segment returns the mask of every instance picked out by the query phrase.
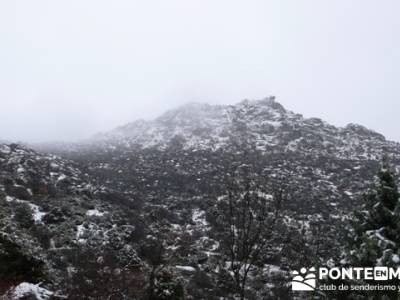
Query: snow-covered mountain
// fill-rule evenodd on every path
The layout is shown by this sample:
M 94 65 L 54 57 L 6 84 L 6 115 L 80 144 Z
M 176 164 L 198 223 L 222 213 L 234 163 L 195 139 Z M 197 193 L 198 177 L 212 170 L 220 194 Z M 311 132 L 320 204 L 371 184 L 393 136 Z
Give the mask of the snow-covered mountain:
M 249 299 L 287 299 L 292 294 L 287 284 L 289 271 L 313 263 L 314 257 L 323 262 L 338 255 L 341 249 L 341 237 L 336 229 L 363 200 L 362 195 L 372 184 L 383 157 L 400 171 L 400 144 L 387 140 L 380 134 L 359 125 L 350 124 L 342 129 L 315 118 L 306 118 L 287 109 L 270 97 L 262 100 L 243 101 L 235 105 L 188 104 L 170 111 L 151 121 L 136 121 L 82 142 L 32 146 L 37 150 L 17 144 L 0 144 L 0 245 L 7 245 L 6 251 L 0 253 L 0 294 L 8 290 L 7 295 L 17 294 L 21 291 L 35 295 L 41 292 L 46 297 L 77 299 L 145 299 L 155 262 L 166 264 L 156 276 L 158 299 L 182 299 L 183 293 L 187 299 L 219 299 L 235 292 L 229 281 L 229 269 L 224 258 L 223 244 L 226 237 L 218 205 L 225 202 L 233 182 L 240 191 L 244 179 L 262 188 L 261 197 L 279 207 L 279 227 L 274 229 L 267 253 L 257 261 L 251 274 Z M 18 272 L 12 273 L 5 267 L 8 260 L 18 264 Z M 152 256 L 163 248 L 162 259 Z
M 136 121 L 117 128 L 107 133 L 96 136 L 97 142 L 113 143 L 121 147 L 164 148 L 173 143 L 180 142 L 185 149 L 225 149 L 233 139 L 239 139 L 245 137 L 247 143 L 253 145 L 260 151 L 270 151 L 276 149 L 282 152 L 300 152 L 333 155 L 346 159 L 380 159 L 384 153 L 393 153 L 400 158 L 400 147 L 398 143 L 387 141 L 383 135 L 357 124 L 350 124 L 343 128 L 333 126 L 317 118 L 304 118 L 301 114 L 297 114 L 287 110 L 272 97 L 261 100 L 245 100 L 235 105 L 214 105 L 194 103 L 188 104 L 167 112 L 154 120 L 148 121 Z

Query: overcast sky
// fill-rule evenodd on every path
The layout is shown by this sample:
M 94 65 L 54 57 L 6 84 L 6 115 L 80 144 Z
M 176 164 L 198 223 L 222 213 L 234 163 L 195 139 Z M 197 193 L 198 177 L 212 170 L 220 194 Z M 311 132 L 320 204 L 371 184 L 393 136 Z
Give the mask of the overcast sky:
M 231 0 L 56 0 L 11 0 L 0 2 L 0 139 L 18 140 L 32 142 L 51 140 L 71 140 L 85 138 L 99 131 L 105 131 L 139 118 L 153 118 L 165 111 L 186 102 L 235 103 L 245 98 L 256 99 L 273 94 L 286 108 L 310 117 L 320 117 L 336 125 L 343 126 L 350 122 L 363 124 L 382 133 L 390 139 L 400 141 L 400 0 L 312 0 L 241 1 Z

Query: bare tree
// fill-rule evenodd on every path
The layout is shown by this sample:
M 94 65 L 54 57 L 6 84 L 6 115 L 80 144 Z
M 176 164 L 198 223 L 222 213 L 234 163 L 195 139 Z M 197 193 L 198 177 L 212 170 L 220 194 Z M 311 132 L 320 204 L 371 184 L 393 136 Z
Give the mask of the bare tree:
M 154 299 L 155 283 L 156 277 L 159 272 L 166 267 L 167 263 L 165 253 L 165 249 L 163 245 L 163 240 L 154 237 L 145 241 L 141 246 L 141 256 L 145 258 L 148 263 L 150 267 L 150 271 L 148 276 L 148 299 Z
M 233 277 L 236 288 L 241 300 L 245 299 L 245 292 L 249 273 L 263 254 L 264 254 L 274 237 L 274 226 L 279 215 L 277 211 L 281 204 L 284 196 L 282 190 L 274 196 L 267 193 L 260 188 L 254 186 L 248 179 L 247 182 L 241 183 L 228 187 L 228 195 L 224 199 L 220 199 L 219 204 L 220 215 L 227 234 L 223 242 L 223 248 L 228 258 L 228 269 Z

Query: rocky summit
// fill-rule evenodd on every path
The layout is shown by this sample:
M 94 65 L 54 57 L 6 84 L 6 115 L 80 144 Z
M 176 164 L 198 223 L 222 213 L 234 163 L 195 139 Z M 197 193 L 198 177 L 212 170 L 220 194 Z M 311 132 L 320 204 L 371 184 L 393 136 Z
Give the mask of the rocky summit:
M 293 295 L 289 285 L 291 271 L 314 264 L 327 265 L 340 261 L 344 246 L 341 228 L 353 211 L 360 210 L 365 192 L 375 183 L 377 173 L 383 161 L 391 165 L 395 173 L 400 173 L 400 143 L 386 140 L 383 135 L 354 123 L 340 129 L 318 118 L 306 118 L 285 108 L 272 97 L 259 100 L 245 100 L 235 105 L 214 105 L 191 103 L 167 112 L 154 120 L 133 122 L 79 143 L 59 143 L 35 145 L 0 144 L 0 293 L 3 299 L 233 299 L 290 299 Z M 253 199 L 242 208 L 255 218 L 235 224 L 229 223 L 242 213 L 232 206 L 233 199 Z M 260 225 L 255 232 L 244 229 L 242 236 L 238 225 L 247 224 L 249 229 L 256 223 Z M 243 271 L 246 275 L 245 285 L 241 286 L 234 278 L 243 278 Z M 256 209 L 263 212 L 257 216 Z M 243 249 L 237 253 L 239 244 Z

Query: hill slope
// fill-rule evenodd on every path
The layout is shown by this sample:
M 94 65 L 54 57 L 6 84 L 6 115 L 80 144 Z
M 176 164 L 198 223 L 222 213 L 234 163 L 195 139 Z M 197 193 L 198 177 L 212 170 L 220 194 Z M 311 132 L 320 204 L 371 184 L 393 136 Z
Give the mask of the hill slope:
M 185 291 L 188 299 L 213 299 L 232 294 L 232 287 L 220 266 L 224 257 L 224 230 L 221 226 L 218 205 L 226 199 L 233 181 L 242 190 L 244 180 L 250 180 L 255 187 L 262 188 L 264 197 L 275 202 L 279 197 L 279 229 L 274 229 L 274 238 L 262 259 L 258 261 L 250 283 L 259 292 L 249 293 L 255 299 L 272 299 L 279 294 L 283 297 L 289 296 L 286 277 L 289 270 L 303 266 L 315 257 L 324 262 L 340 253 L 341 238 L 334 226 L 342 222 L 351 211 L 359 207 L 362 193 L 370 186 L 384 155 L 400 171 L 400 144 L 387 140 L 380 134 L 353 123 L 343 128 L 334 127 L 319 119 L 307 119 L 300 115 L 289 111 L 271 97 L 257 101 L 243 101 L 235 105 L 215 106 L 204 104 L 189 104 L 168 112 L 153 121 L 137 121 L 96 136 L 91 140 L 76 144 L 42 145 L 35 148 L 51 154 L 42 154 L 18 145 L 2 145 L 0 153 L 1 178 L 0 185 L 5 218 L 7 238 L 28 250 L 26 254 L 41 261 L 46 265 L 47 287 L 78 298 L 106 299 L 118 290 L 130 299 L 144 297 L 154 261 L 148 254 L 158 247 L 156 241 L 161 241 L 166 268 L 160 273 L 158 291 L 164 295 L 162 299 L 177 299 L 177 294 L 171 296 L 162 293 Z M 33 221 L 19 222 L 14 205 L 24 200 L 31 210 Z M 38 227 L 50 236 L 42 242 L 35 235 Z M 301 250 L 308 255 L 298 255 Z M 82 262 L 77 256 L 86 257 Z M 22 277 L 18 281 L 31 279 Z
M 261 100 L 251 101 L 245 100 L 235 105 L 228 105 L 188 104 L 174 110 L 169 111 L 153 121 L 137 121 L 118 128 L 108 133 L 96 136 L 99 141 L 111 141 L 123 146 L 132 146 L 136 145 L 145 148 L 156 147 L 160 148 L 165 147 L 172 142 L 179 141 L 185 149 L 223 149 L 229 145 L 230 138 L 237 138 L 245 137 L 247 143 L 251 144 L 261 151 L 268 151 L 276 149 L 282 152 L 293 152 L 315 153 L 319 155 L 331 154 L 344 159 L 379 159 L 384 152 L 391 153 L 396 153 L 397 159 L 399 154 L 399 144 L 385 140 L 384 136 L 360 125 L 350 124 L 343 128 L 337 128 L 317 118 L 306 119 L 301 115 L 287 110 L 272 97 Z

